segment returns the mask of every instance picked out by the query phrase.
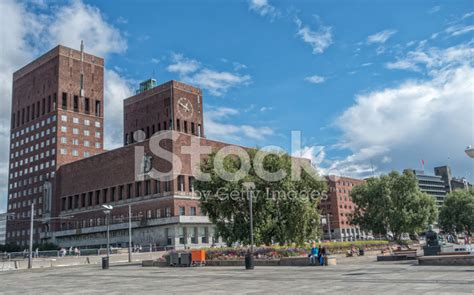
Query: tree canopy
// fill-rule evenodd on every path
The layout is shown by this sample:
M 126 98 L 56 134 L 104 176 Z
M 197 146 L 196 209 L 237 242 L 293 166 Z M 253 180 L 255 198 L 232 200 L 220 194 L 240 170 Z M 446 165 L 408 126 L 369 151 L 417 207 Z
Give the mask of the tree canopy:
M 217 234 L 223 238 L 229 245 L 235 242 L 249 244 L 250 229 L 248 195 L 252 194 L 254 234 L 255 244 L 288 243 L 294 243 L 301 244 L 308 240 L 317 238 L 320 233 L 320 218 L 317 207 L 321 195 L 326 191 L 326 183 L 315 176 L 315 170 L 312 174 L 302 170 L 300 180 L 295 181 L 291 177 L 291 157 L 283 153 L 268 153 L 263 158 L 263 168 L 270 173 L 284 172 L 285 176 L 281 179 L 276 181 L 269 181 L 261 178 L 261 174 L 253 164 L 244 177 L 235 181 L 224 180 L 218 173 L 215 165 L 216 153 L 212 153 L 208 158 L 201 163 L 201 171 L 210 175 L 209 181 L 195 180 L 195 190 L 201 197 L 201 209 L 216 226 Z M 228 156 L 224 158 L 223 166 L 226 172 L 237 172 L 243 165 L 238 157 Z M 258 151 L 253 149 L 247 151 L 252 164 L 258 155 Z M 255 187 L 249 191 L 244 187 L 250 183 Z
M 434 198 L 419 190 L 417 180 L 413 173 L 407 171 L 402 174 L 394 171 L 387 175 L 368 179 L 366 183 L 356 186 L 352 191 L 351 196 L 353 201 L 356 205 L 355 211 L 352 217 L 352 223 L 358 225 L 363 229 L 372 231 L 375 234 L 381 234 L 385 235 L 391 232 L 396 240 L 400 240 L 402 233 L 415 234 L 425 229 L 428 225 L 436 220 L 437 214 L 437 210 Z
M 474 189 L 466 190 L 458 189 L 448 194 L 440 211 L 439 222 L 440 227 L 447 232 L 454 233 L 459 233 L 466 232 L 470 235 L 474 229 Z

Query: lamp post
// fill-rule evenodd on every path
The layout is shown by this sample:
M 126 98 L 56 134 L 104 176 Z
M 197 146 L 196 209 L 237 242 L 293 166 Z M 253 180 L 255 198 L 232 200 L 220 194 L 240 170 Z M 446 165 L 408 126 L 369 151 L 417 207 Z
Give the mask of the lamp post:
M 128 205 L 129 217 L 128 215 L 129 223 L 129 233 L 128 256 L 128 262 L 131 263 L 132 261 L 132 247 L 132 233 L 131 216 L 131 204 Z
M 31 209 L 30 230 L 30 238 L 29 249 L 28 264 L 28 268 L 31 269 L 32 267 L 32 258 L 33 242 L 33 238 L 34 220 L 34 203 L 33 201 L 31 205 Z
M 113 206 L 109 205 L 103 205 L 101 206 L 105 209 L 104 212 L 106 215 L 107 234 L 107 260 L 109 259 L 110 245 L 110 224 L 109 220 L 110 218 L 110 214 L 113 208 Z
M 247 182 L 242 184 L 247 193 L 247 196 L 249 200 L 249 205 L 250 237 L 250 250 L 246 257 L 245 258 L 245 265 L 246 269 L 254 269 L 254 247 L 253 249 L 254 244 L 253 223 L 253 201 L 252 190 L 255 189 L 255 184 L 252 182 Z

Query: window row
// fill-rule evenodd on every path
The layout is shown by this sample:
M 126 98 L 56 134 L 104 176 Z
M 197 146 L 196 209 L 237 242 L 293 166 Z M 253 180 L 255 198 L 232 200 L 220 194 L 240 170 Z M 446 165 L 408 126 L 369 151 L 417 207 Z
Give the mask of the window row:
M 52 172 L 47 172 L 41 175 L 38 175 L 44 179 L 54 178 L 55 176 L 55 171 L 50 171 Z M 14 189 L 22 187 L 21 180 L 19 181 L 11 182 L 9 185 L 9 189 Z M 30 173 L 26 173 L 25 175 L 29 174 Z M 52 165 L 51 168 L 54 168 Z M 23 171 L 22 169 L 21 173 Z M 35 170 L 34 172 L 36 172 Z
M 79 135 L 80 131 L 79 128 L 72 128 L 72 133 L 75 135 Z M 67 133 L 68 131 L 68 127 L 66 126 L 61 126 L 60 130 L 62 131 L 60 132 Z M 86 136 L 91 136 L 91 131 L 89 130 L 83 130 L 83 135 Z M 97 138 L 101 138 L 101 132 L 97 131 L 95 131 L 94 137 Z
M 49 117 L 46 119 L 26 127 L 22 129 L 15 132 L 12 132 L 11 137 L 11 139 L 14 139 L 34 131 L 35 130 L 50 124 L 56 121 L 56 115 L 52 115 L 54 116 Z
M 55 155 L 55 150 L 53 147 L 53 149 L 45 151 L 45 152 L 38 153 L 29 157 L 27 157 L 24 159 L 19 160 L 10 162 L 10 169 L 12 169 L 20 167 L 27 164 L 42 160 L 42 159 L 47 158 L 51 155 Z
M 112 187 L 71 196 L 63 197 L 61 200 L 61 210 L 70 210 L 83 208 L 91 206 L 96 206 L 111 202 L 117 202 L 122 200 L 163 193 L 172 191 L 173 180 L 164 181 L 156 180 L 147 180 L 114 187 Z M 177 190 L 183 192 L 187 191 L 192 193 L 194 190 L 194 176 L 188 176 L 188 186 L 186 190 L 183 174 L 177 177 Z
M 43 169 L 47 169 L 51 167 L 54 168 L 55 164 L 55 160 L 51 160 L 44 163 L 41 163 L 19 171 L 15 171 L 14 173 L 10 173 L 10 179 L 13 179 L 28 174 L 28 170 L 30 174 L 31 173 L 43 170 Z
M 75 124 L 80 124 L 80 119 L 76 117 L 72 117 L 72 123 Z M 91 121 L 89 119 L 85 119 L 84 118 L 83 123 L 85 126 L 89 126 L 91 125 Z M 64 122 L 68 122 L 68 116 L 66 115 L 61 115 L 61 121 Z M 101 122 L 97 121 L 93 121 L 95 127 L 100 128 L 101 126 Z
M 50 95 L 35 102 L 29 106 L 22 108 L 22 109 L 12 113 L 11 122 L 11 128 L 13 129 L 23 125 L 42 116 L 55 110 L 56 109 L 57 95 L 55 92 L 52 96 Z
M 89 97 L 83 97 L 82 99 L 77 95 L 69 94 L 63 91 L 61 101 L 61 109 L 66 110 L 71 110 L 75 112 L 82 112 L 86 114 L 94 114 L 98 117 L 102 116 L 102 110 L 101 101 L 88 98 Z

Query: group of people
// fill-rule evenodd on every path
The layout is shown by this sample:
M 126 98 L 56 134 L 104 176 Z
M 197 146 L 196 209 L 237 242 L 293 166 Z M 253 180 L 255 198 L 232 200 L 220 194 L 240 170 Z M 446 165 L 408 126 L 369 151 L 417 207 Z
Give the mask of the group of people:
M 65 249 L 66 248 L 61 248 L 60 251 L 60 255 L 61 257 L 65 257 L 68 253 L 71 256 L 80 256 L 80 249 L 76 247 L 75 248 L 71 247 L 70 246 L 69 250 Z
M 318 248 L 316 245 L 316 243 L 313 243 L 312 247 L 308 256 L 310 265 L 316 265 L 318 264 L 322 266 L 325 265 L 325 262 L 324 262 L 326 254 L 326 248 L 323 246 L 322 248 L 320 244 Z

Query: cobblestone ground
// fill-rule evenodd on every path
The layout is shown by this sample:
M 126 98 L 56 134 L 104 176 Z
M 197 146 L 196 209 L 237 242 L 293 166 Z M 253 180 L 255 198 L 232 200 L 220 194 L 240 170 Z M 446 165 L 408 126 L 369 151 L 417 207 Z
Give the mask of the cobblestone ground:
M 474 294 L 474 267 L 432 266 L 419 266 L 414 262 L 375 262 L 374 257 L 340 259 L 338 265 L 330 267 L 258 267 L 250 272 L 238 267 L 157 268 L 159 267 L 124 266 L 112 265 L 109 270 L 101 270 L 99 266 L 67 267 L 48 269 L 37 269 L 29 271 L 14 271 L 0 273 L 0 294 L 144 294 L 145 292 L 198 294 L 247 293 L 297 294 L 306 293 L 352 294 Z

